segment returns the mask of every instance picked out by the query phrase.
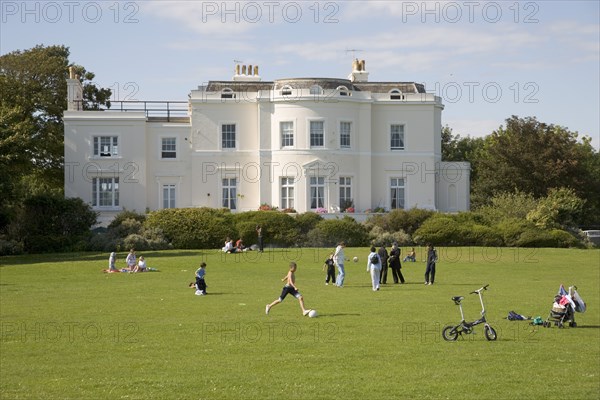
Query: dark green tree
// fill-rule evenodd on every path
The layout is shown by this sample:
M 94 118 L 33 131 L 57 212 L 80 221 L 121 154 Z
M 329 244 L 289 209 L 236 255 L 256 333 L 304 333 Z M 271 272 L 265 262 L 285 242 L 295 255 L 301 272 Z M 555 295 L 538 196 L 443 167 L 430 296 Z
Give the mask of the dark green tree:
M 561 126 L 539 122 L 535 117 L 520 118 L 515 115 L 506 120 L 506 127 L 501 127 L 486 138 L 484 146 L 475 158 L 474 167 L 478 174 L 472 182 L 472 203 L 474 207 L 484 205 L 497 194 L 507 192 L 511 193 L 520 192 L 530 194 L 537 199 L 546 197 L 552 188 L 571 188 L 577 196 L 585 201 L 585 210 L 580 214 L 587 217 L 578 223 L 600 222 L 600 170 L 599 153 L 591 146 L 589 136 L 579 140 L 577 132 L 572 132 Z
M 40 192 L 62 194 L 63 188 L 64 127 L 62 117 L 67 107 L 67 88 L 68 67 L 73 66 L 83 85 L 84 109 L 100 109 L 110 106 L 110 90 L 96 87 L 92 82 L 94 74 L 77 65 L 73 65 L 69 60 L 69 49 L 64 46 L 37 46 L 28 50 L 16 51 L 0 56 L 0 230 L 7 225 L 8 221 L 14 214 L 14 207 L 19 205 L 24 198 Z
M 471 183 L 474 182 L 477 177 L 477 160 L 485 142 L 485 138 L 462 137 L 458 134 L 454 135 L 452 129 L 447 125 L 442 128 L 442 161 L 466 161 L 471 163 L 471 171 L 470 175 Z
M 11 224 L 10 230 L 14 239 L 23 243 L 25 250 L 30 253 L 37 253 L 78 250 L 84 250 L 87 246 L 87 242 L 91 236 L 90 228 L 97 222 L 97 216 L 90 206 L 78 198 L 65 198 L 61 196 L 43 194 L 30 197 L 24 200 L 22 207 L 18 209 L 16 217 Z

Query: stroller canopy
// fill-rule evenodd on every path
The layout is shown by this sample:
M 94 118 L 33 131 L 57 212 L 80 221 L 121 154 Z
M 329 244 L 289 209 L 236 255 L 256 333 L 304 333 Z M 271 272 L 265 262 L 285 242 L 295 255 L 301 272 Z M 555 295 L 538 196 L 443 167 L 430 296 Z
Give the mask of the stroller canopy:
M 577 291 L 575 286 L 570 286 L 568 292 L 561 283 L 558 291 L 558 295 L 562 297 L 561 302 L 568 301 L 576 312 L 580 312 L 582 313 L 586 311 L 586 305 L 585 303 Z

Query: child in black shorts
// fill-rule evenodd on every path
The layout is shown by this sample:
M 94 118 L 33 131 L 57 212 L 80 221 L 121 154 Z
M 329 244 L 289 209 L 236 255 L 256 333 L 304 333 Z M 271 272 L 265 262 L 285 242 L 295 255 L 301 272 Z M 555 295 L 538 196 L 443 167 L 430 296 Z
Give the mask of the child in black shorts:
M 325 285 L 329 285 L 330 278 L 333 285 L 335 285 L 335 264 L 333 258 L 333 253 L 330 253 L 329 257 L 325 260 L 324 264 L 323 269 L 327 268 L 327 273 L 326 278 Z
M 280 297 L 271 303 L 266 305 L 266 314 L 269 314 L 270 309 L 274 306 L 282 302 L 287 295 L 290 294 L 297 298 L 300 306 L 302 310 L 302 314 L 306 316 L 312 310 L 308 309 L 305 309 L 303 298 L 295 285 L 295 273 L 297 266 L 295 262 L 290 262 L 290 268 L 288 274 L 283 278 L 281 280 L 286 282 L 281 293 Z

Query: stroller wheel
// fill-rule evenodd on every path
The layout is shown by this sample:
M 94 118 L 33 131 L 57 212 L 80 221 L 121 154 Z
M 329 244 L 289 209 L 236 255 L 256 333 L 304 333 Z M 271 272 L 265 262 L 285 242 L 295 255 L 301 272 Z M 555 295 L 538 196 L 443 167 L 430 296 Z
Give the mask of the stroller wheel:
M 549 328 L 551 324 L 547 321 L 544 321 L 542 325 L 543 327 L 548 328 Z
M 569 325 L 571 327 L 577 327 L 577 323 L 573 321 L 574 322 L 570 322 Z
M 564 326 L 562 322 L 557 322 L 558 329 L 559 328 L 564 328 Z

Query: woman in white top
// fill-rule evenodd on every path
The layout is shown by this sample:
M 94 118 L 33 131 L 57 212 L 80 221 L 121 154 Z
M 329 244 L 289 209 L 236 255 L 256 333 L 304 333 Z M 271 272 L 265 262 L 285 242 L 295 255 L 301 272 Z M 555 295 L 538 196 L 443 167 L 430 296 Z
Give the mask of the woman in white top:
M 126 258 L 127 268 L 130 270 L 128 271 L 133 271 L 136 265 L 136 256 L 134 248 L 133 250 L 132 248 Z
M 336 281 L 336 287 L 343 287 L 345 276 L 345 272 L 344 265 L 345 259 L 344 250 L 345 246 L 345 242 L 341 241 L 336 248 L 334 254 L 334 262 L 338 269 L 338 273 Z
M 373 291 L 379 290 L 379 283 L 381 270 L 382 266 L 381 259 L 374 246 L 372 246 L 370 250 L 371 251 L 367 259 L 367 272 L 370 272 L 372 280 L 372 287 Z
M 137 266 L 134 268 L 133 272 L 145 272 L 146 270 L 146 264 L 145 260 L 143 256 L 140 256 L 139 259 Z

